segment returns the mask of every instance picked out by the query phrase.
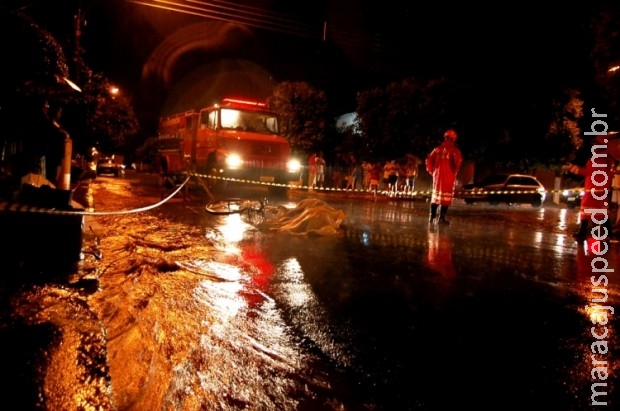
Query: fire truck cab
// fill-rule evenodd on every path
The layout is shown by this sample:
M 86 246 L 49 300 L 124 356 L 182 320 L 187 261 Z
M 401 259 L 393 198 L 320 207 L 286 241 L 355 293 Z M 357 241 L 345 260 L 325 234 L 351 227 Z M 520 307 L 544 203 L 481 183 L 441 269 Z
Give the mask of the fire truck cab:
M 279 135 L 277 116 L 267 108 L 266 103 L 227 98 L 221 103 L 195 111 L 190 111 L 166 117 L 160 119 L 159 140 L 160 167 L 165 173 L 187 171 L 230 179 L 241 179 L 259 183 L 287 184 L 299 176 L 300 163 L 290 159 L 290 145 L 287 139 Z

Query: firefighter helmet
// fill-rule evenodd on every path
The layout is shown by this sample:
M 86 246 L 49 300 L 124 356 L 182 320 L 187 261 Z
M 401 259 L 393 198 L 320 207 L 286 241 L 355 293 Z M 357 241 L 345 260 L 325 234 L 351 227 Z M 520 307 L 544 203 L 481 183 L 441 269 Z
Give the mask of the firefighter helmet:
M 453 141 L 456 141 L 457 139 L 457 134 L 454 130 L 450 129 L 444 133 L 444 138 L 449 139 Z

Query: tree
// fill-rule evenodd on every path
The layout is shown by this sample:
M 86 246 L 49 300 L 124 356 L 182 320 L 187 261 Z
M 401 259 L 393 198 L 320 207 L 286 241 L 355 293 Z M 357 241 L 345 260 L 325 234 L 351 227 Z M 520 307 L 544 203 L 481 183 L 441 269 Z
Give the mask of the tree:
M 545 137 L 544 148 L 541 152 L 541 160 L 552 166 L 560 166 L 573 160 L 576 150 L 580 149 L 583 144 L 579 123 L 583 116 L 583 101 L 580 97 L 580 93 L 574 89 L 567 89 L 559 96 L 553 99 L 551 103 L 551 120 L 548 131 Z
M 598 10 L 591 19 L 589 28 L 592 39 L 592 46 L 591 55 L 596 83 L 598 89 L 590 100 L 591 106 L 596 107 L 598 112 L 607 114 L 612 128 L 620 127 L 620 9 L 618 5 L 610 6 Z
M 29 172 L 45 170 L 40 160 L 44 155 L 49 160 L 64 149 L 64 132 L 61 140 L 57 139 L 59 135 L 48 110 L 50 106 L 59 107 L 61 102 L 71 94 L 76 93 L 67 83 L 68 67 L 64 53 L 58 42 L 50 33 L 39 26 L 28 16 L 22 13 L 1 10 L 0 15 L 0 23 L 9 35 L 0 37 L 0 47 L 6 62 L 0 87 L 0 121 L 3 131 L 0 141 L 0 161 L 9 165 L 11 177 L 2 182 L 11 186 L 11 193 L 20 186 L 20 178 Z
M 71 114 L 65 115 L 66 120 L 63 124 L 68 129 L 74 140 L 75 151 L 85 153 L 90 147 L 95 147 L 100 151 L 106 153 L 116 153 L 123 151 L 128 139 L 136 135 L 140 128 L 131 104 L 123 94 L 114 92 L 109 80 L 102 74 L 97 74 L 90 77 L 83 87 L 83 91 L 80 97 L 68 103 L 68 110 Z
M 55 103 L 64 98 L 66 93 L 70 90 L 64 80 L 68 75 L 68 64 L 62 49 L 57 41 L 50 33 L 39 26 L 27 15 L 8 11 L 0 12 L 0 22 L 6 31 L 12 35 L 0 36 L 0 45 L 5 61 L 11 63 L 4 66 L 3 79 L 0 83 L 0 119 L 6 132 L 5 136 L 17 140 L 23 139 L 28 140 L 29 136 L 23 134 L 23 126 L 32 122 L 32 116 L 39 113 L 45 102 Z
M 478 124 L 471 124 L 480 130 L 489 129 L 493 132 L 482 137 L 478 146 L 483 149 L 477 156 L 480 163 L 505 170 L 524 172 L 529 172 L 536 168 L 557 169 L 571 159 L 582 143 L 579 124 L 583 115 L 582 111 L 583 103 L 578 90 L 554 85 L 542 90 L 536 82 L 529 84 L 523 84 L 513 88 L 504 87 L 496 94 L 490 94 L 484 99 L 492 103 L 485 106 L 486 119 Z
M 401 157 L 408 153 L 424 157 L 441 141 L 441 137 L 447 128 L 454 128 L 459 135 L 458 142 L 465 159 L 486 165 L 525 171 L 538 167 L 557 167 L 570 159 L 575 150 L 581 145 L 579 122 L 582 116 L 583 102 L 578 91 L 572 88 L 561 88 L 556 85 L 541 91 L 536 83 L 517 84 L 510 86 L 485 81 L 481 83 L 458 82 L 447 78 L 433 78 L 429 79 L 407 78 L 383 88 L 376 88 L 358 93 L 357 113 L 362 142 L 361 146 L 368 148 L 374 158 L 392 159 Z
M 380 119 L 387 119 L 389 110 L 387 91 L 381 88 L 377 87 L 375 88 L 358 93 L 356 113 L 357 113 L 355 128 L 360 131 L 360 149 L 364 151 L 365 156 L 372 157 L 380 157 L 383 151 L 384 143 L 389 143 L 390 134 L 386 135 L 384 132 L 385 123 Z
M 69 71 L 66 57 L 60 45 L 50 32 L 41 27 L 26 14 L 6 11 L 0 13 L 0 19 L 4 28 L 9 35 L 2 36 L 0 43 L 6 61 L 11 63 L 3 66 L 3 87 L 9 87 L 14 91 L 18 91 L 30 95 L 34 93 L 48 93 L 55 87 L 63 84 L 58 81 L 67 76 Z
M 440 137 L 447 128 L 452 127 L 466 114 L 458 84 L 446 78 L 427 79 L 407 78 L 399 82 L 394 82 L 383 88 L 376 88 L 358 93 L 357 105 L 358 127 L 362 134 L 363 145 L 374 158 L 398 158 L 410 153 L 420 156 L 426 156 L 438 142 Z
M 4 79 L 1 83 L 0 104 L 0 120 L 8 132 L 3 144 L 13 144 L 20 147 L 42 143 L 34 140 L 28 126 L 41 114 L 42 108 L 45 104 L 63 108 L 63 116 L 58 120 L 63 128 L 68 131 L 73 141 L 73 153 L 84 153 L 89 148 L 94 146 L 103 151 L 117 152 L 123 148 L 127 139 L 138 132 L 139 126 L 132 107 L 127 99 L 122 95 L 114 95 L 110 93 L 110 82 L 102 73 L 93 75 L 80 53 L 76 53 L 71 62 L 75 71 L 80 73 L 80 91 L 72 88 L 69 81 L 70 64 L 62 47 L 52 34 L 40 26 L 28 15 L 4 10 L 0 14 L 0 21 L 13 36 L 3 36 L 0 43 L 7 59 L 11 63 L 6 66 Z
M 321 151 L 328 126 L 328 108 L 326 95 L 323 91 L 317 90 L 305 82 L 290 82 L 286 81 L 276 85 L 272 94 L 267 101 L 271 109 L 277 113 L 280 119 L 281 132 L 289 141 L 293 150 L 305 153 L 313 151 Z

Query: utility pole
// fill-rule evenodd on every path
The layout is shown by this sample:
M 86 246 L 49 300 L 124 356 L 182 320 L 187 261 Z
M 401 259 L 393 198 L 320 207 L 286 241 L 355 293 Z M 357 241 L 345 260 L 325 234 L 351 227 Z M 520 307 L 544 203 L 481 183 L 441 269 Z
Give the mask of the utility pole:
M 82 6 L 82 2 L 78 1 L 77 9 L 74 18 L 74 29 L 73 27 L 74 39 L 73 62 L 75 72 L 74 74 L 76 83 L 79 85 L 83 82 L 87 82 L 90 77 L 90 73 L 83 60 L 81 43 L 82 27 L 85 23 L 85 14 Z

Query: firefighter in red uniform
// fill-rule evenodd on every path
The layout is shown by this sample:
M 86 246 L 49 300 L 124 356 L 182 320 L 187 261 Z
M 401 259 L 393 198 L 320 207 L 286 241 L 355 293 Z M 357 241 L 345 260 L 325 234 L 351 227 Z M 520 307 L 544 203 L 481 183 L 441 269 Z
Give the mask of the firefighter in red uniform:
M 437 211 L 439 208 L 439 224 L 449 225 L 446 216 L 448 209 L 452 202 L 455 185 L 456 177 L 462 163 L 462 153 L 456 145 L 457 135 L 455 131 L 450 129 L 445 132 L 444 137 L 444 141 L 431 152 L 426 160 L 426 169 L 433 178 L 433 186 L 430 209 L 429 223 L 434 223 L 437 218 Z
M 608 211 L 612 198 L 612 188 L 613 178 L 615 174 L 615 159 L 609 154 L 607 149 L 608 137 L 603 135 L 598 135 L 593 138 L 591 143 L 592 147 L 592 155 L 583 168 L 573 164 L 569 164 L 563 167 L 572 173 L 585 176 L 584 187 L 585 191 L 581 201 L 579 220 L 579 227 L 573 238 L 582 243 L 587 237 L 591 228 L 590 223 L 602 224 L 607 230 L 607 235 L 611 235 L 611 223 L 609 218 Z M 592 210 L 599 210 L 599 212 L 593 213 Z

